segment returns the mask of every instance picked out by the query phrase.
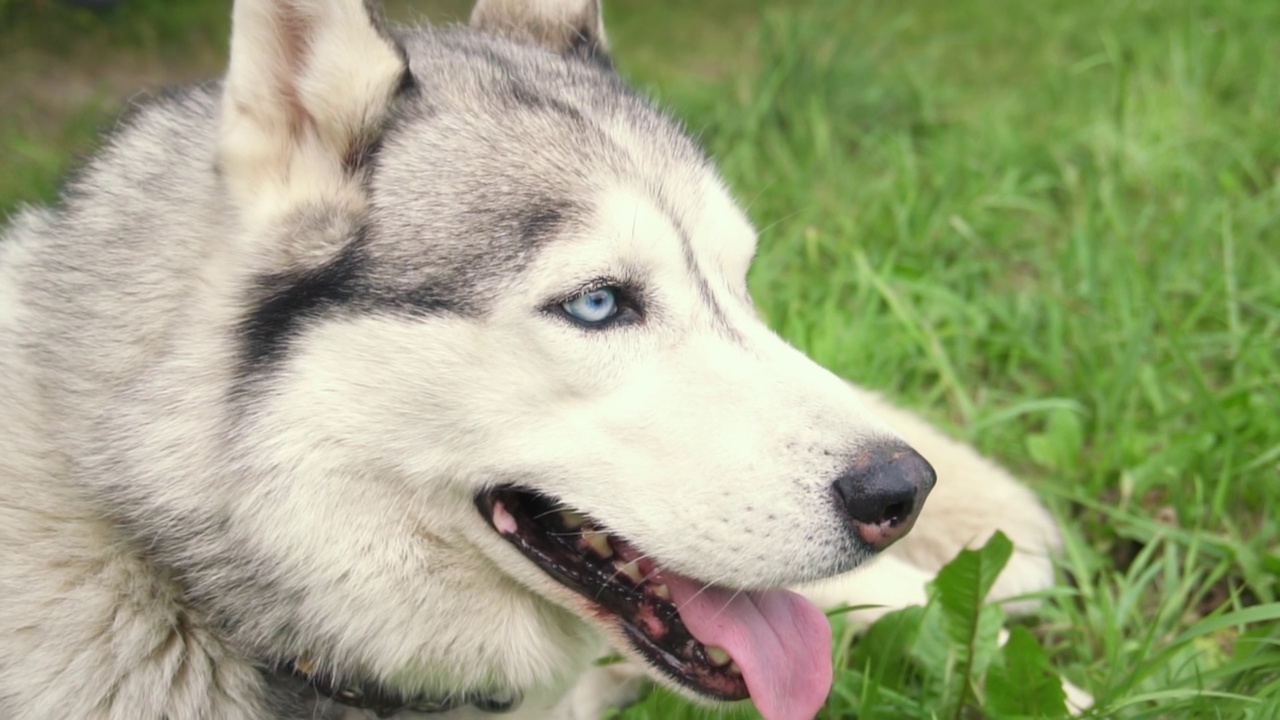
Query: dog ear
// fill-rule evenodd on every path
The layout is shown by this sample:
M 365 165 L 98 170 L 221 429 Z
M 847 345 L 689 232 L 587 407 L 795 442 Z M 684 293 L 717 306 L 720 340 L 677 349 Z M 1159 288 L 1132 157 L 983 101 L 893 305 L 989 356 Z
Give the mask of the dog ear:
M 599 0 L 479 0 L 471 15 L 471 25 L 483 31 L 508 37 L 518 41 L 540 45 L 558 53 L 577 56 L 583 59 L 608 65 L 610 62 Z
M 410 82 L 406 56 L 382 25 L 380 16 L 363 0 L 235 0 L 230 62 L 223 90 L 219 144 L 219 166 L 234 201 L 244 211 L 259 210 L 276 216 L 304 204 L 358 201 L 353 174 L 376 139 L 394 96 Z

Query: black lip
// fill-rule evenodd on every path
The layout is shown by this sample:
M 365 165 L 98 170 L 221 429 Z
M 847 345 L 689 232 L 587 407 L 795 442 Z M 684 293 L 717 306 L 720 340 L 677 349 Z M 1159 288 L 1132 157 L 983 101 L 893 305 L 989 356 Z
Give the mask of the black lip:
M 532 562 L 558 582 L 581 595 L 591 603 L 598 618 L 616 623 L 636 650 L 652 665 L 679 684 L 709 698 L 730 701 L 746 699 L 749 695 L 743 676 L 709 662 L 704 645 L 693 637 L 681 620 L 674 604 L 634 586 L 618 576 L 610 561 L 599 559 L 584 549 L 580 532 L 561 525 L 559 511 L 565 508 L 555 501 L 533 492 L 510 487 L 504 487 L 479 493 L 474 500 L 481 514 L 499 535 L 515 546 Z M 493 510 L 498 501 L 517 520 L 516 533 L 501 533 L 493 523 Z M 644 629 L 637 620 L 642 617 L 657 618 L 663 630 L 657 637 Z

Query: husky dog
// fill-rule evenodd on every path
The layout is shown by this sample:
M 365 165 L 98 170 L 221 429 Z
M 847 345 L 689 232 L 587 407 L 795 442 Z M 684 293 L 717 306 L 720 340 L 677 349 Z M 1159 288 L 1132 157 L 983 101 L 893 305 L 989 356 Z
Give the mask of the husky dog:
M 230 66 L 222 81 L 184 90 L 140 106 L 68 186 L 57 208 L 19 213 L 0 243 L 0 717 L 22 719 L 334 718 L 438 713 L 440 717 L 592 718 L 631 692 L 608 685 L 626 671 L 591 664 L 613 646 L 653 677 L 698 699 L 751 700 L 768 720 L 808 719 L 821 707 L 831 682 L 830 628 L 813 601 L 785 588 L 849 573 L 920 525 L 869 568 L 808 590 L 817 601 L 900 605 L 921 599 L 923 582 L 959 549 L 1003 528 L 1021 549 L 995 591 L 1007 597 L 1048 586 L 1058 532 L 1051 517 L 1005 472 L 935 430 L 826 371 L 780 340 L 756 318 L 745 282 L 756 236 L 706 156 L 676 123 L 628 88 L 612 69 L 596 0 L 480 0 L 468 28 L 389 31 L 362 0 L 236 0 Z

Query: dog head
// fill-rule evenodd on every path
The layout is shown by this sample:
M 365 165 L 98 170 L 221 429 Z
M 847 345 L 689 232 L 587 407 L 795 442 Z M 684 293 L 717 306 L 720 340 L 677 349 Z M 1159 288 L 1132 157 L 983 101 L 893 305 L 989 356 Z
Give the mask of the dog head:
M 552 681 L 550 666 L 573 666 L 595 628 L 695 696 L 734 699 L 750 694 L 769 717 L 808 712 L 830 672 L 825 618 L 779 587 L 848 571 L 907 532 L 934 480 L 929 465 L 861 406 L 847 385 L 775 336 L 755 315 L 745 281 L 757 238 L 707 157 L 676 123 L 627 88 L 612 68 L 595 0 L 480 0 L 469 29 L 387 32 L 358 0 L 238 0 L 230 72 L 224 84 L 218 158 L 230 212 L 223 267 L 246 297 L 233 330 L 238 346 L 239 472 L 261 479 L 228 510 L 269 578 L 275 607 L 244 623 L 247 637 L 269 637 L 287 612 L 291 651 L 312 653 L 341 674 L 349 664 L 398 687 L 526 687 Z M 769 689 L 782 676 L 796 690 Z

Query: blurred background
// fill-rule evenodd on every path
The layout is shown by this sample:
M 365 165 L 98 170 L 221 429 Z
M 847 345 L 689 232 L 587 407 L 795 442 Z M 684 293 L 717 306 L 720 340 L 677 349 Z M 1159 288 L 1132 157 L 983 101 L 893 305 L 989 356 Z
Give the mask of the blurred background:
M 897 398 L 1016 470 L 1053 508 L 1068 529 L 1062 588 L 1027 622 L 1056 671 L 1097 696 L 1100 718 L 1280 718 L 1280 412 L 1280 3 L 1275 0 L 700 0 L 606 0 L 606 24 L 620 71 L 685 120 L 716 158 L 762 233 L 751 287 L 763 314 L 781 334 L 833 370 Z M 131 99 L 176 83 L 217 76 L 226 56 L 229 0 L 123 0 L 114 8 L 92 10 L 53 0 L 0 0 L 0 213 L 54 198 L 59 181 Z M 901 649 L 912 670 L 891 678 L 845 660 L 828 717 L 897 718 L 1005 716 L 980 693 L 948 699 L 945 681 L 930 681 L 926 649 Z M 396 21 L 460 22 L 470 7 L 464 0 L 392 0 L 387 13 Z M 627 718 L 705 717 L 661 694 Z

